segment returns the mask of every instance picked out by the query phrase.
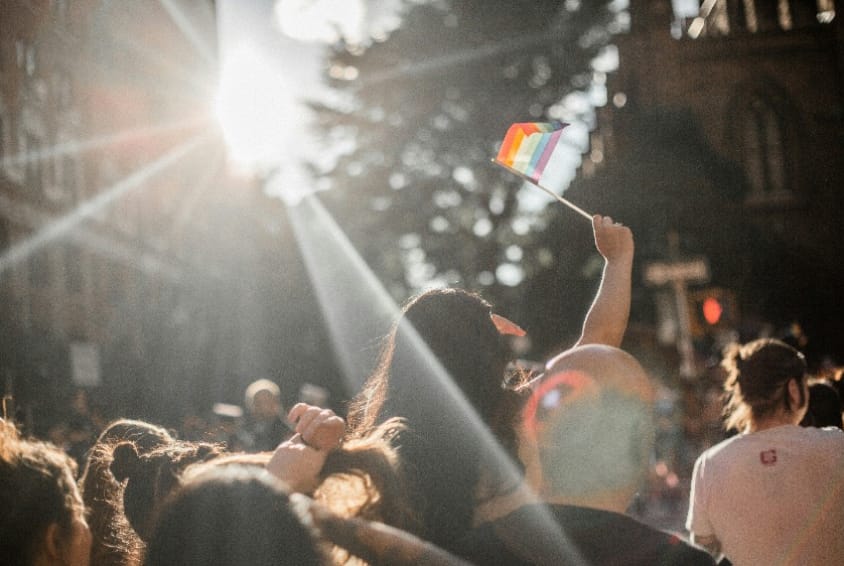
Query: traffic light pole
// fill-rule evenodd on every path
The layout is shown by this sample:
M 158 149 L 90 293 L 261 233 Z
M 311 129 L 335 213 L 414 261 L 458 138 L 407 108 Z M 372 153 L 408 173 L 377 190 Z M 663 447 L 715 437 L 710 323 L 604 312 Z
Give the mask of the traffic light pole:
M 672 284 L 675 297 L 678 320 L 677 348 L 680 356 L 680 374 L 682 378 L 689 379 L 695 377 L 696 373 L 694 358 L 694 349 L 691 336 L 691 322 L 688 304 L 688 296 L 686 283 L 684 279 L 673 279 Z
M 673 261 L 666 262 L 652 262 L 646 266 L 644 275 L 646 283 L 657 286 L 671 285 L 676 303 L 677 323 L 678 332 L 676 338 L 676 344 L 680 359 L 679 374 L 685 379 L 694 378 L 697 374 L 695 365 L 694 352 L 691 331 L 691 320 L 688 302 L 687 283 L 705 283 L 709 278 L 709 269 L 707 259 L 699 258 L 687 260 L 678 260 L 679 236 L 676 232 L 670 232 L 668 236 L 669 248 L 669 254 Z

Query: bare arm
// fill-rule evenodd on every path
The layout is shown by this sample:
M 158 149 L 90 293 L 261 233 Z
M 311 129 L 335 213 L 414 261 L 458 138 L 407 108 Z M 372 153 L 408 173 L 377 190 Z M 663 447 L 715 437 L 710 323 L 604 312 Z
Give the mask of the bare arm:
M 307 508 L 317 527 L 325 538 L 334 544 L 365 560 L 374 566 L 386 565 L 397 566 L 469 566 L 469 563 L 434 545 L 407 532 L 379 522 L 365 520 L 358 518 L 341 518 L 315 503 L 309 501 Z M 297 496 L 296 501 L 301 505 L 304 500 Z
M 616 347 L 620 347 L 626 329 L 629 316 L 631 296 L 631 277 L 634 249 L 633 235 L 630 229 L 618 223 L 614 223 L 609 216 L 594 215 L 593 220 L 593 229 L 596 247 L 605 260 L 601 283 L 594 300 L 585 318 L 581 335 L 575 346 L 590 344 L 602 344 Z
M 698 536 L 691 532 L 691 537 L 692 543 L 703 548 L 715 557 L 719 556 L 721 552 L 721 544 L 715 535 L 703 536 Z

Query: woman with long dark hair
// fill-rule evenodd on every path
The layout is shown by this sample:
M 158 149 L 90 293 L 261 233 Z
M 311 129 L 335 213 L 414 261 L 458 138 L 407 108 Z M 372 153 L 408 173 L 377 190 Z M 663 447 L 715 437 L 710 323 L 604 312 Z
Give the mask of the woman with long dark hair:
M 496 518 L 532 499 L 519 470 L 519 426 L 521 411 L 529 391 L 525 374 L 507 371 L 514 356 L 507 336 L 524 334 L 518 326 L 494 312 L 492 306 L 476 294 L 456 289 L 438 289 L 425 292 L 409 301 L 388 338 L 377 367 L 351 405 L 348 420 L 352 436 L 365 434 L 378 424 L 392 417 L 402 417 L 407 427 L 395 438 L 410 488 L 411 508 L 418 514 L 420 523 L 417 534 L 447 549 L 455 549 L 457 542 L 475 523 Z M 577 344 L 600 343 L 618 347 L 622 341 L 629 312 L 633 241 L 631 231 L 608 217 L 594 216 L 593 225 L 596 247 L 606 261 L 600 288 L 587 315 Z

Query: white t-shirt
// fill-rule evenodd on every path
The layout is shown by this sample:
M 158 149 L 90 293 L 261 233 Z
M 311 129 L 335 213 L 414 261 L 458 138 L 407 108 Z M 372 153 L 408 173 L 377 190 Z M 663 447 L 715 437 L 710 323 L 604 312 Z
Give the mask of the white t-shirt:
M 794 425 L 785 425 L 753 433 L 742 434 L 724 441 L 704 452 L 695 463 L 686 528 L 699 537 L 715 536 L 721 543 L 721 550 L 735 566 L 790 564 L 844 564 L 844 432 L 834 428 L 804 428 Z

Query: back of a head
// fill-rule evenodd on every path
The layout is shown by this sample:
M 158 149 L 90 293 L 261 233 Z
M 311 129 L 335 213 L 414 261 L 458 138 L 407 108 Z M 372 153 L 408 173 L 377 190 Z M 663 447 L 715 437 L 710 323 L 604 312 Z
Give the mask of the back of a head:
M 143 454 L 174 441 L 170 434 L 163 428 L 150 423 L 128 419 L 119 419 L 109 424 L 102 432 L 90 451 L 80 484 L 83 500 L 88 510 L 88 519 L 92 535 L 91 563 L 105 566 L 126 564 L 139 555 L 142 545 L 123 514 L 122 489 L 110 471 L 114 448 L 122 442 L 132 442 L 138 453 Z
M 174 493 L 163 505 L 148 545 L 145 565 L 150 566 L 167 566 L 175 564 L 189 564 L 195 566 L 229 566 L 250 565 L 254 566 L 315 565 L 323 564 L 322 555 L 312 534 L 291 506 L 291 502 L 280 483 L 263 470 L 252 466 L 229 465 L 209 468 L 203 473 L 194 476 Z
M 725 425 L 728 429 L 735 428 L 740 431 L 746 430 L 752 421 L 775 413 L 782 408 L 790 410 L 788 396 L 785 392 L 785 386 L 790 380 L 795 379 L 802 383 L 807 373 L 807 366 L 804 356 L 797 350 L 784 342 L 774 339 L 758 339 L 743 345 L 734 344 L 725 349 L 722 365 L 727 372 L 727 376 L 724 387 L 729 397 L 726 409 L 727 419 Z
M 542 481 L 541 490 L 546 499 L 619 511 L 626 508 L 645 476 L 654 441 L 654 431 L 652 418 L 653 386 L 647 373 L 633 356 L 619 349 L 603 345 L 588 345 L 575 348 L 557 357 L 537 385 L 525 412 L 526 430 L 536 440 Z
M 491 306 L 478 295 L 459 289 L 434 289 L 415 297 L 405 306 L 403 318 L 423 341 L 467 398 L 482 414 L 497 401 L 497 392 L 511 353 L 506 342 L 499 333 L 491 319 Z M 391 391 L 407 393 L 399 388 L 424 385 L 418 382 L 404 383 L 403 377 L 408 375 L 416 377 L 426 369 L 418 367 L 419 355 L 419 346 L 413 333 L 409 332 L 400 324 L 395 335 L 395 348 L 393 355 L 391 377 Z M 417 405 L 411 402 L 406 405 Z
M 510 455 L 516 457 L 517 447 L 515 431 L 524 397 L 503 385 L 507 363 L 511 357 L 510 347 L 491 320 L 491 306 L 476 294 L 457 289 L 434 289 L 421 294 L 407 303 L 401 319 L 392 332 L 378 367 L 350 412 L 350 422 L 353 427 L 360 422 L 370 426 L 391 417 L 401 417 L 407 422 L 407 432 L 400 437 L 400 452 L 423 524 L 429 529 L 419 533 L 442 546 L 470 524 L 476 486 L 481 468 L 492 474 L 500 473 L 497 448 L 479 438 L 476 431 L 481 424 L 486 426 Z M 473 412 L 481 418 L 476 422 Z
M 807 412 L 800 424 L 804 426 L 810 426 L 819 428 L 828 427 L 844 428 L 842 421 L 842 413 L 840 396 L 836 388 L 829 381 L 821 380 L 809 384 L 809 404 Z
M 89 453 L 84 471 L 80 480 L 83 498 L 87 507 L 102 501 L 110 500 L 112 495 L 117 492 L 119 487 L 108 469 L 112 461 L 114 447 L 122 442 L 132 442 L 139 454 L 145 453 L 164 445 L 174 440 L 166 430 L 159 426 L 141 421 L 126 419 L 119 419 L 109 424 L 101 433 Z
M 75 464 L 67 455 L 52 445 L 37 441 L 21 439 L 13 424 L 0 419 L 0 558 L 6 564 L 23 566 L 33 564 L 42 551 L 48 527 L 55 523 L 70 536 L 73 521 L 84 514 L 83 506 L 75 485 L 73 474 Z
M 123 494 L 124 514 L 129 523 L 140 538 L 147 541 L 155 514 L 162 501 L 179 485 L 180 475 L 189 465 L 217 457 L 224 452 L 219 446 L 202 442 L 174 441 L 146 453 L 139 453 L 133 442 L 124 442 L 117 445 L 113 452 L 113 460 L 110 468 L 117 482 L 124 484 Z

